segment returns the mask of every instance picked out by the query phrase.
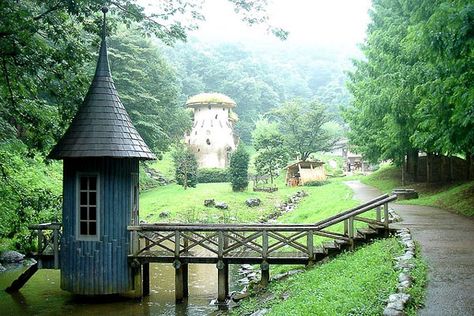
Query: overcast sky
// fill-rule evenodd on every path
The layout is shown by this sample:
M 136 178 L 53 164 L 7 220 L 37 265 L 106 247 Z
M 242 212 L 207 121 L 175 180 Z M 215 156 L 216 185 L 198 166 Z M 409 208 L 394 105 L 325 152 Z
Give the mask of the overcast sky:
M 290 32 L 288 43 L 304 43 L 312 46 L 349 47 L 355 47 L 364 40 L 366 28 L 369 21 L 368 11 L 371 5 L 371 0 L 269 0 L 268 11 L 272 25 L 281 27 Z M 244 41 L 250 39 L 274 41 L 273 36 L 266 33 L 263 27 L 250 27 L 240 21 L 238 16 L 233 11 L 232 4 L 224 0 L 206 0 L 203 10 L 207 20 L 201 24 L 200 29 L 192 34 L 204 40 Z

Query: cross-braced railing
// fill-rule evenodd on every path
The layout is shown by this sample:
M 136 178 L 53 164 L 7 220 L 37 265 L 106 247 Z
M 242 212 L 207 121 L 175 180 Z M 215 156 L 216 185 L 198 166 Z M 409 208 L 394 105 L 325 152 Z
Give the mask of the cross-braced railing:
M 229 263 L 277 263 L 310 262 L 316 260 L 317 255 L 327 251 L 320 243 L 325 240 L 331 240 L 336 243 L 353 246 L 355 240 L 360 237 L 356 229 L 356 221 L 370 224 L 381 229 L 388 228 L 389 220 L 388 203 L 396 199 L 396 196 L 383 195 L 377 198 L 345 212 L 340 213 L 314 224 L 145 224 L 127 227 L 132 236 L 132 243 L 131 256 L 149 262 L 193 262 L 211 263 L 222 261 Z M 369 212 L 375 210 L 375 214 Z
M 36 254 L 37 259 L 38 263 L 38 268 L 42 268 L 43 262 L 44 257 L 53 257 L 53 265 L 54 269 L 59 269 L 59 256 L 61 233 L 61 223 L 41 223 L 43 224 L 31 225 L 30 224 L 29 229 L 35 231 L 38 239 L 38 250 Z

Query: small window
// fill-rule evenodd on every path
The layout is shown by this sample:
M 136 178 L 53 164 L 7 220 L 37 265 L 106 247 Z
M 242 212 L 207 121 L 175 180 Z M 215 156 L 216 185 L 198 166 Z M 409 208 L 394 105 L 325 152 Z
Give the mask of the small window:
M 210 139 L 208 139 L 210 138 L 206 139 L 206 143 L 207 145 L 211 145 Z
M 198 147 L 197 151 L 200 152 L 200 149 Z
M 209 103 L 208 107 L 209 111 L 211 109 L 211 105 Z
M 223 111 L 225 111 L 225 108 L 223 108 Z
M 218 114 L 216 114 L 215 117 L 216 120 L 218 118 Z
M 195 135 L 197 135 L 197 131 L 195 131 Z
M 96 237 L 98 234 L 98 189 L 98 175 L 79 175 L 78 200 L 78 236 L 82 238 L 85 237 Z

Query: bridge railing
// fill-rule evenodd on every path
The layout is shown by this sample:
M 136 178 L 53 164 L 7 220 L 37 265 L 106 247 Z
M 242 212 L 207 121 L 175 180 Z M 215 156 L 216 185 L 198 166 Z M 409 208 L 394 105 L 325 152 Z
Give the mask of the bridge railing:
M 40 223 L 42 224 L 30 225 L 28 228 L 36 233 L 38 240 L 38 249 L 36 255 L 38 263 L 38 268 L 43 268 L 43 260 L 47 257 L 53 257 L 53 265 L 54 269 L 59 269 L 59 252 L 60 246 L 61 230 L 62 226 L 61 223 Z
M 357 235 L 355 222 L 362 222 L 388 229 L 389 222 L 388 203 L 396 199 L 396 196 L 383 195 L 379 197 L 352 209 L 330 217 L 314 224 L 177 224 L 173 223 L 145 224 L 127 227 L 132 236 L 132 243 L 131 256 L 136 257 L 148 257 L 150 261 L 157 261 L 161 258 L 162 262 L 175 261 L 214 262 L 225 260 L 229 262 L 264 262 L 268 261 L 285 262 L 285 258 L 299 259 L 310 261 L 314 260 L 317 253 L 324 250 L 317 246 L 315 237 L 323 237 L 341 243 L 353 245 Z M 363 216 L 375 209 L 375 216 Z M 343 222 L 343 229 L 339 224 Z

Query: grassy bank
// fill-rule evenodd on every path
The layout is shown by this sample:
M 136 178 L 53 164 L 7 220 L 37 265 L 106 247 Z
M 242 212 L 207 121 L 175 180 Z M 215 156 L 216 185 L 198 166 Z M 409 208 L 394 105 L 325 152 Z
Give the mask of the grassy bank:
M 397 278 L 398 272 L 393 267 L 393 258 L 401 254 L 402 249 L 395 237 L 390 239 L 380 240 L 365 246 L 352 253 L 345 253 L 326 263 L 312 268 L 301 274 L 295 275 L 283 281 L 271 283 L 267 291 L 244 301 L 241 306 L 233 311 L 233 315 L 247 315 L 253 311 L 265 308 L 269 309 L 268 315 L 381 315 L 389 294 L 396 292 Z M 414 287 L 410 294 L 416 295 L 407 306 L 409 315 L 416 315 L 416 308 L 422 300 L 422 289 L 424 285 L 426 265 L 418 259 L 415 259 L 417 267 L 414 271 Z
M 403 187 L 412 188 L 418 191 L 420 196 L 418 199 L 402 201 L 398 203 L 417 205 L 433 206 L 443 208 L 467 216 L 474 216 L 474 181 L 464 182 L 441 184 L 435 183 L 431 184 L 421 183 L 409 183 Z M 373 186 L 385 192 L 389 192 L 394 188 L 398 188 L 402 187 L 400 178 L 401 176 L 400 169 L 393 166 L 385 166 L 372 174 L 360 180 L 364 183 Z
M 256 222 L 261 218 L 267 216 L 275 210 L 275 206 L 285 201 L 298 190 L 305 190 L 309 195 L 302 200 L 294 211 L 279 218 L 279 221 L 287 223 L 308 223 L 315 222 L 354 206 L 358 203 L 352 199 L 352 191 L 340 181 L 334 181 L 320 187 L 286 187 L 277 181 L 280 190 L 274 193 L 254 192 L 250 189 L 243 192 L 232 192 L 230 183 L 212 183 L 198 184 L 196 188 L 189 188 L 185 191 L 181 186 L 174 184 L 160 187 L 141 193 L 140 202 L 141 218 L 149 222 L 169 221 L 212 223 L 219 222 Z M 213 199 L 217 202 L 224 202 L 229 205 L 229 210 L 221 210 L 211 207 L 204 207 L 204 199 Z M 262 202 L 260 206 L 251 208 L 246 206 L 245 201 L 249 198 L 259 198 Z M 169 213 L 166 218 L 160 218 L 159 214 L 163 212 Z

